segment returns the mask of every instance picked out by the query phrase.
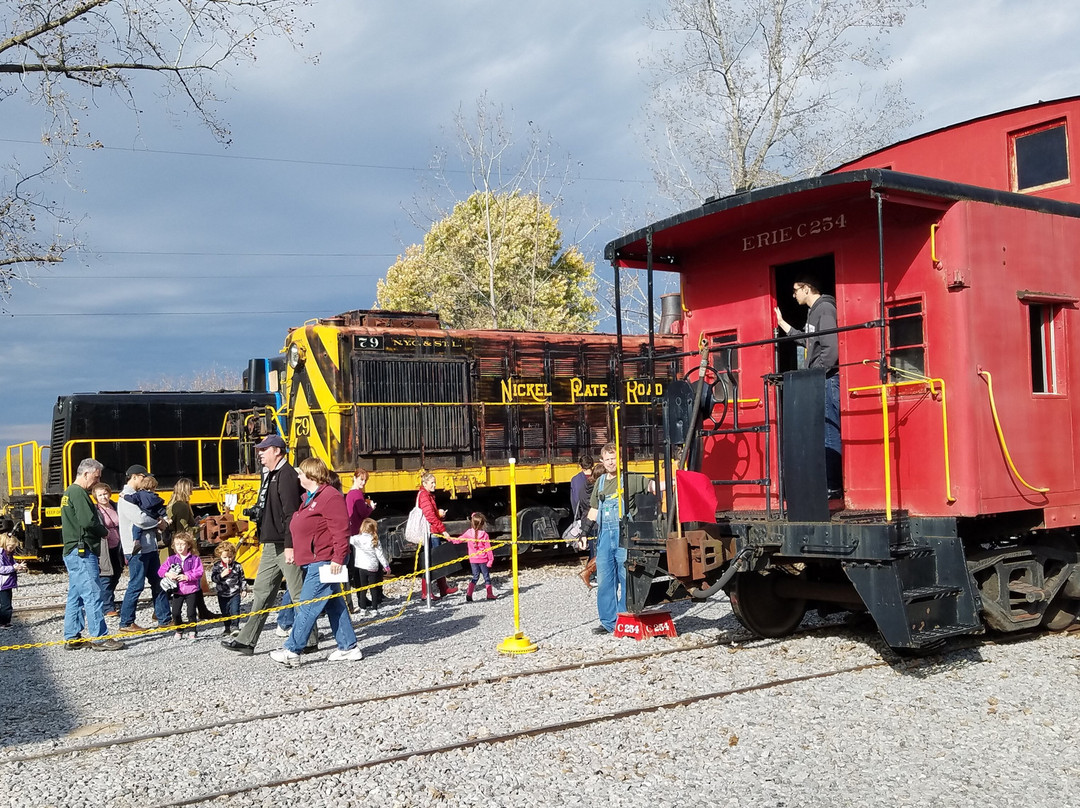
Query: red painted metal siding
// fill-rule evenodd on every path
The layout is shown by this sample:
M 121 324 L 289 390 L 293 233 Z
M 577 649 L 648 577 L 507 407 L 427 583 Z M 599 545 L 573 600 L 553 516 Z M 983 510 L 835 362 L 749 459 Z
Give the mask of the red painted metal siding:
M 886 300 L 922 302 L 927 376 L 946 381 L 952 503 L 947 502 L 941 395 L 913 386 L 888 391 L 892 505 L 918 514 L 973 515 L 1041 507 L 1064 518 L 1080 509 L 1075 454 L 1073 391 L 1080 390 L 1075 352 L 1079 350 L 1075 307 L 1060 303 L 1057 327 L 1058 395 L 1032 393 L 1028 306 L 1016 294 L 1024 289 L 1080 298 L 1080 220 L 971 201 L 907 204 L 911 199 L 884 202 Z M 738 216 L 707 216 L 716 236 L 679 253 L 686 307 L 687 349 L 695 345 L 699 334 L 734 331 L 743 343 L 772 336 L 774 296 L 791 294 L 788 289 L 773 290 L 774 267 L 828 253 L 834 256 L 839 324 L 847 326 L 879 317 L 876 203 L 861 190 L 803 207 L 807 195 L 770 200 L 767 218 L 741 208 Z M 885 506 L 881 400 L 877 392 L 852 392 L 855 388 L 877 385 L 878 330 L 870 329 L 841 335 L 840 348 L 845 489 L 849 508 L 880 509 Z M 704 470 L 715 479 L 752 479 L 764 476 L 764 438 L 757 433 L 715 438 L 706 445 Z M 775 371 L 773 349 L 764 345 L 740 351 L 742 426 L 762 423 L 762 375 Z M 1052 489 L 1045 497 L 1021 486 L 1005 463 L 991 415 L 987 385 L 979 370 L 991 372 L 1003 432 L 1017 469 L 1033 485 Z M 717 487 L 723 509 L 756 509 L 765 507 L 764 491 L 755 485 Z M 799 223 L 843 217 L 844 227 L 797 238 Z M 934 241 L 937 263 L 931 259 L 931 225 L 938 225 Z

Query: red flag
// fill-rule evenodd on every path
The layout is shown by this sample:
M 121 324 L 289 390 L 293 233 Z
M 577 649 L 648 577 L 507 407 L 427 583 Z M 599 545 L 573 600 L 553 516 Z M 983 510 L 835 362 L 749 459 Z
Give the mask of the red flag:
M 699 472 L 676 470 L 676 490 L 679 518 L 680 522 L 695 522 L 716 523 L 717 499 L 714 487 L 709 477 Z

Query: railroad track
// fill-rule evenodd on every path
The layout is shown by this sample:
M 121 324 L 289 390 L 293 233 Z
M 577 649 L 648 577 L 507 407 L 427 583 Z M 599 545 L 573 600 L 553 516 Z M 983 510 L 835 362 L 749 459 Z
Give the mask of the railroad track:
M 790 677 L 778 678 L 732 688 L 703 692 L 675 699 L 606 712 L 582 718 L 534 725 L 476 738 L 435 746 L 407 749 L 372 759 L 323 768 L 199 794 L 182 799 L 155 804 L 154 808 L 195 805 L 251 793 L 263 789 L 278 788 L 342 774 L 369 770 L 419 757 L 428 757 L 577 729 L 594 725 L 631 719 L 647 714 L 819 680 L 833 678 L 891 666 L 910 672 L 937 666 L 948 657 L 981 647 L 1010 644 L 1037 638 L 1042 633 L 1034 631 L 993 639 L 967 640 L 933 655 L 918 658 L 901 657 L 887 651 L 889 658 Z M 629 662 L 726 645 L 726 641 L 718 640 L 689 647 L 586 663 L 525 672 L 508 677 L 492 677 L 492 682 Z M 465 685 L 459 683 L 430 689 L 435 692 Z M 816 627 L 801 634 L 819 631 L 822 627 Z M 797 638 L 794 634 L 784 638 L 785 642 Z
M 195 805 L 219 799 L 250 793 L 260 789 L 281 787 L 351 772 L 355 772 L 404 761 L 417 757 L 426 757 L 565 731 L 602 723 L 622 720 L 660 711 L 810 681 L 864 671 L 889 665 L 888 661 L 882 661 L 771 681 L 742 687 L 699 694 L 676 700 L 615 711 L 579 719 L 531 727 L 439 746 L 408 750 L 391 755 L 364 761 L 326 768 L 315 771 L 197 795 L 189 798 L 156 804 L 154 808 Z M 928 663 L 908 667 L 927 667 Z
M 461 680 L 388 694 L 338 700 L 319 705 L 294 707 L 160 732 L 119 737 L 28 754 L 2 758 L 3 763 L 16 763 L 24 773 L 26 765 L 65 757 L 72 758 L 64 767 L 74 767 L 98 751 L 165 741 L 169 748 L 178 748 L 176 740 L 191 735 L 194 750 L 203 745 L 198 736 L 248 730 L 257 722 L 279 721 L 314 712 L 340 711 L 347 717 L 361 707 L 365 713 L 378 706 L 398 703 L 428 712 L 430 697 L 484 687 L 502 689 L 514 682 L 607 667 L 654 663 L 673 656 L 727 646 L 732 652 L 761 650 L 764 644 L 775 645 L 777 641 L 762 641 L 741 645 L 754 639 L 744 632 L 734 629 L 713 640 L 679 647 L 493 676 Z M 971 641 L 952 646 L 941 653 L 921 659 L 898 658 L 883 649 L 884 656 L 871 662 L 837 667 L 796 676 L 775 678 L 720 690 L 704 690 L 646 704 L 627 706 L 569 720 L 547 722 L 526 720 L 523 726 L 502 728 L 496 732 L 436 746 L 396 744 L 383 755 L 366 760 L 323 766 L 311 771 L 285 773 L 275 778 L 255 778 L 251 781 L 160 803 L 164 805 L 192 805 L 267 788 L 280 787 L 354 771 L 368 770 L 419 756 L 431 756 L 529 737 L 534 737 L 606 722 L 627 720 L 640 715 L 814 680 L 841 676 L 888 666 L 914 670 L 937 664 L 943 657 L 981 646 L 1028 639 L 1028 635 L 990 640 Z M 785 645 L 803 635 L 841 628 L 839 623 L 808 628 L 782 640 Z M 153 794 L 139 801 L 154 803 Z M 620 680 L 620 675 L 612 673 L 611 680 Z M 288 738 L 289 732 L 282 727 L 281 733 Z M 329 723 L 346 720 L 339 716 Z

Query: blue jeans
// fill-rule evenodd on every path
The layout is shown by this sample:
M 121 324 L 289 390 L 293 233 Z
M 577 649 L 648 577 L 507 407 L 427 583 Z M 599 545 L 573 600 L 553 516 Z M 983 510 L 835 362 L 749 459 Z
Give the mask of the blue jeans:
M 117 607 L 115 600 L 115 588 L 123 572 L 124 558 L 121 546 L 109 547 L 109 553 L 113 571 L 112 575 L 107 576 L 103 575 L 99 576 L 99 582 L 101 591 L 102 607 L 105 612 L 116 611 Z
M 290 630 L 295 622 L 295 615 L 296 609 L 292 608 L 283 608 L 276 613 L 276 618 L 277 626 L 286 630 Z M 293 601 L 290 593 L 286 587 L 281 596 L 280 605 L 283 607 L 290 605 Z
M 319 570 L 322 566 L 330 565 L 330 561 L 316 561 L 304 567 L 304 580 L 300 597 L 301 601 L 326 597 L 336 592 L 337 596 L 324 600 L 295 607 L 296 614 L 295 621 L 289 637 L 284 644 L 285 649 L 297 654 L 302 652 L 320 614 L 325 611 L 335 638 L 338 650 L 350 650 L 356 646 L 357 641 L 348 613 L 344 597 L 336 584 L 323 583 L 320 579 Z
M 100 584 L 98 580 L 100 569 L 98 557 L 89 551 L 80 557 L 78 549 L 62 556 L 69 576 L 68 592 L 64 618 L 64 638 L 69 641 L 79 636 L 84 624 L 84 609 L 88 632 L 91 636 L 98 637 L 105 636 L 108 632 L 102 609 Z
M 626 610 L 626 568 L 627 550 L 620 546 L 620 531 L 617 499 L 613 496 L 605 499 L 600 508 L 600 529 L 596 544 L 597 582 L 597 610 L 601 625 L 610 632 L 614 631 L 618 613 Z
M 470 564 L 472 575 L 471 581 L 472 585 L 477 583 L 481 575 L 483 575 L 485 581 L 485 585 L 491 586 L 490 569 L 486 563 L 476 563 L 470 562 Z
M 160 578 L 158 572 L 160 564 L 158 551 L 154 549 L 137 555 L 125 555 L 128 564 L 129 580 L 127 590 L 121 606 L 120 625 L 122 629 L 135 623 L 137 602 L 146 584 L 150 585 L 155 617 L 159 624 L 168 624 L 171 619 L 168 597 L 160 588 Z
M 239 591 L 233 595 L 228 597 L 218 596 L 218 602 L 220 611 L 222 617 L 236 618 L 240 614 L 241 595 Z M 238 621 L 237 619 L 224 620 L 224 627 L 226 631 L 231 631 L 236 628 Z
M 840 395 L 839 374 L 826 378 L 825 387 L 825 434 L 827 487 L 833 492 L 842 488 L 842 448 L 840 426 Z

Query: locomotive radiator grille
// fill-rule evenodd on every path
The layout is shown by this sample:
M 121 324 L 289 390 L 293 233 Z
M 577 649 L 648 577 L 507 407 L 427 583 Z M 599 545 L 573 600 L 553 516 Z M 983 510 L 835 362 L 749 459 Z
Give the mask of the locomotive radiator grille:
M 355 415 L 357 444 L 360 454 L 383 454 L 409 452 L 471 453 L 469 406 L 439 406 L 447 402 L 468 402 L 468 361 L 457 359 L 435 359 L 418 361 L 414 358 L 388 358 L 370 359 L 364 357 L 354 361 L 354 380 L 355 400 L 361 404 L 386 403 L 394 406 L 381 407 L 357 406 Z M 418 406 L 423 402 L 431 402 L 434 406 Z

